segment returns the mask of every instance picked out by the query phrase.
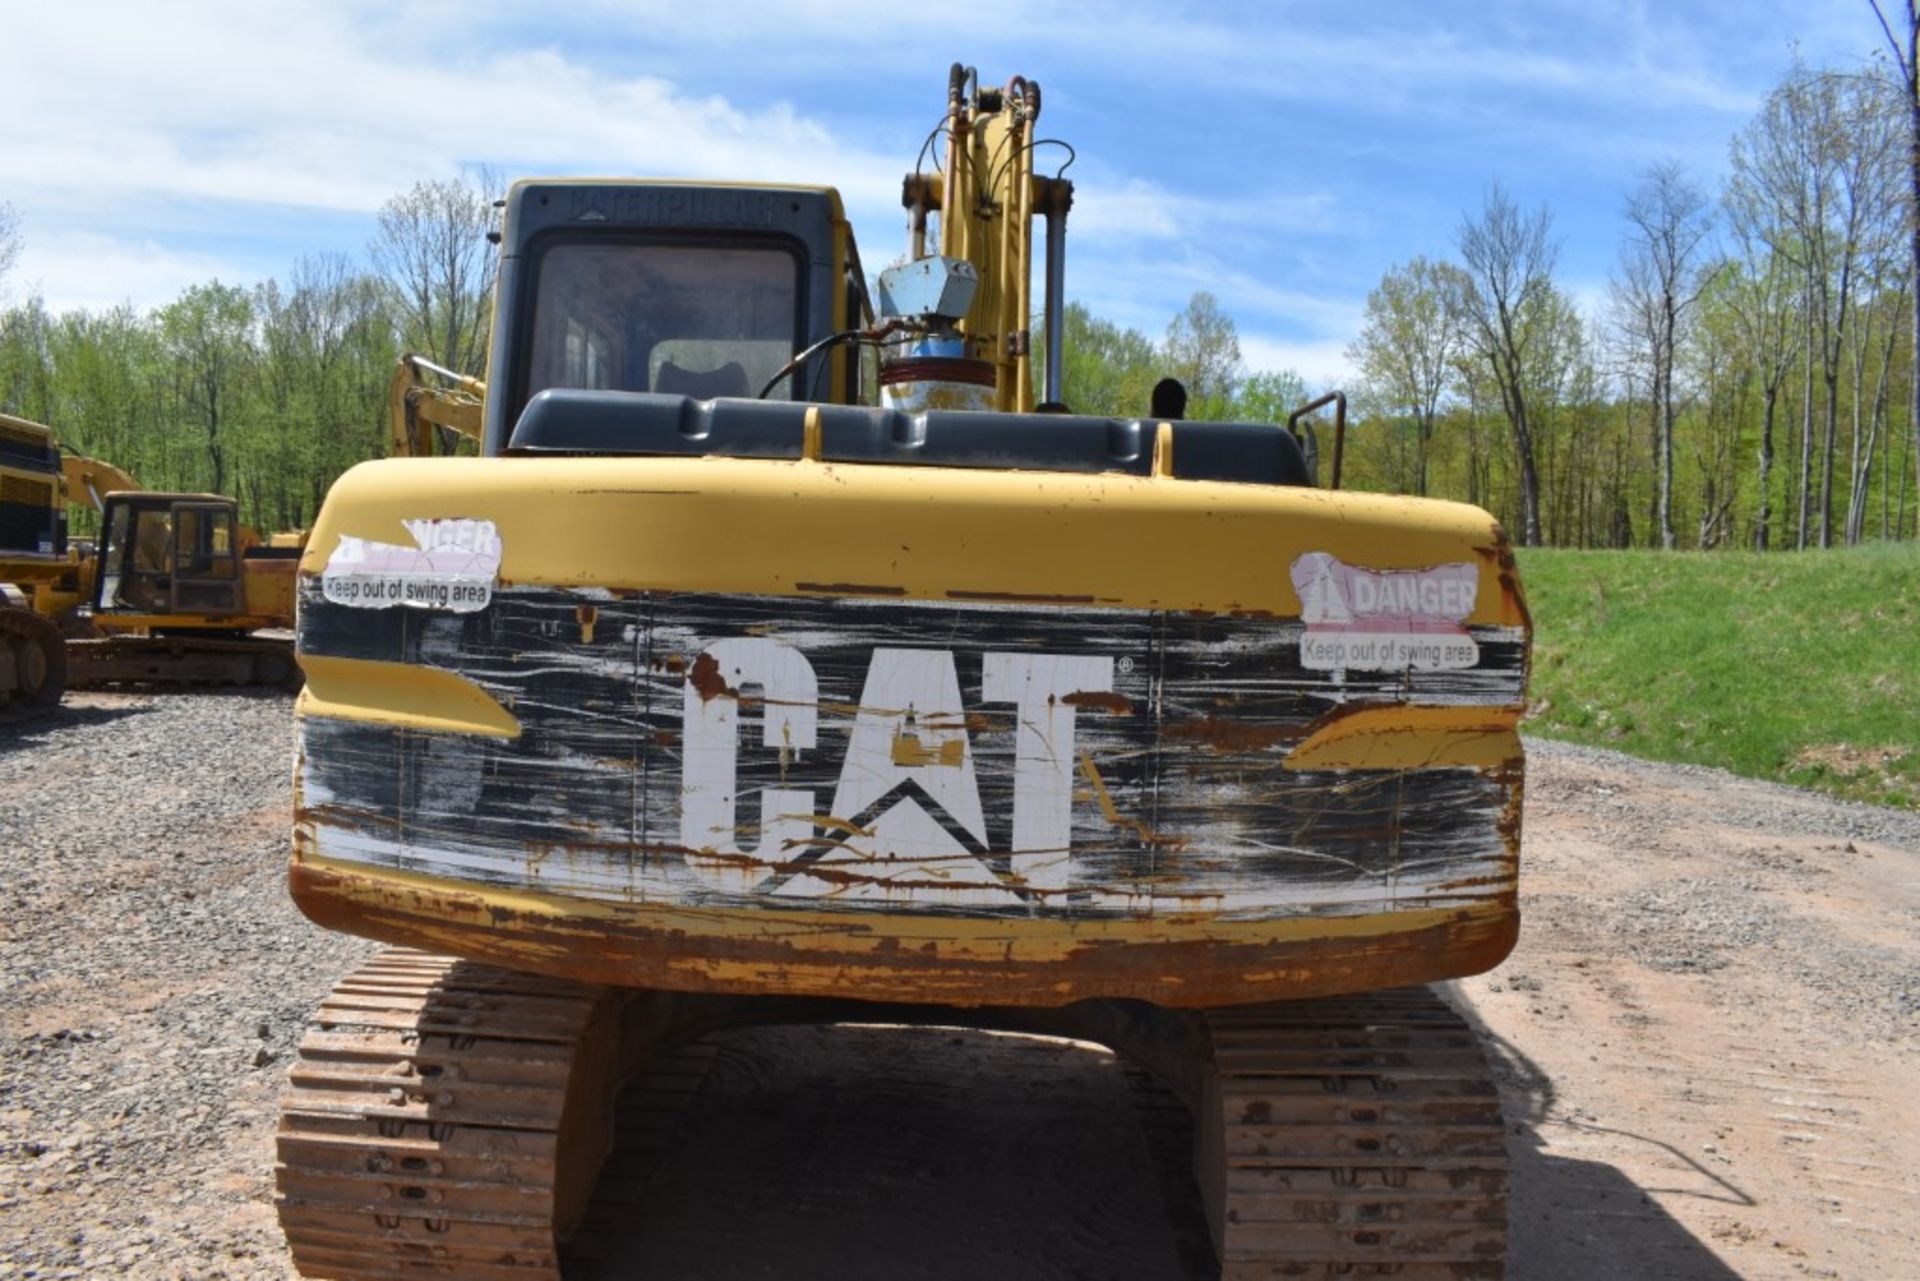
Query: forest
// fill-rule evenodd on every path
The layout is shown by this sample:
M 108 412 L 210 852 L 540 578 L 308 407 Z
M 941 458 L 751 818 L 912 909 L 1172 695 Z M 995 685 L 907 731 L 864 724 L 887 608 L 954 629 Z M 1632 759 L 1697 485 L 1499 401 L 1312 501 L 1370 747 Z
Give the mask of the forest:
M 1451 243 L 1385 270 L 1366 300 L 1363 324 L 1346 351 L 1353 375 L 1347 486 L 1461 500 L 1488 507 L 1525 546 L 1792 549 L 1915 537 L 1920 511 L 1914 336 L 1916 97 L 1909 60 L 1848 70 L 1794 66 L 1732 140 L 1726 178 L 1712 191 L 1674 164 L 1650 165 L 1621 197 L 1619 252 L 1603 306 L 1586 315 L 1555 273 L 1560 248 L 1550 207 L 1522 207 L 1498 182 L 1462 217 Z M 340 471 L 386 450 L 386 388 L 399 353 L 412 350 L 463 372 L 483 372 L 498 180 L 485 173 L 417 184 L 384 204 L 364 255 L 305 257 L 285 277 L 247 286 L 208 280 L 159 308 L 55 311 L 31 296 L 0 310 L 0 410 L 50 424 L 68 449 L 114 461 L 154 488 L 230 493 L 262 528 L 303 528 Z M 1075 302 L 1065 312 L 1065 399 L 1076 413 L 1145 415 L 1153 383 L 1171 373 L 1189 387 L 1189 416 L 1275 423 L 1319 391 L 1293 370 L 1247 368 L 1234 318 L 1211 293 L 1196 293 L 1158 337 L 1111 323 Z M 21 244 L 17 219 L 0 203 L 0 299 Z

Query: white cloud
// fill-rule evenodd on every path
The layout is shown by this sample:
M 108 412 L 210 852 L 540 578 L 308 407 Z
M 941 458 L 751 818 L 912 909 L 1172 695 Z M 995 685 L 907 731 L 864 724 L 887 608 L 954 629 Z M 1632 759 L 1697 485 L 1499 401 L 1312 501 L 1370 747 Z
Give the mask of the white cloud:
M 1350 338 L 1326 338 L 1306 340 L 1291 340 L 1242 330 L 1240 339 L 1243 361 L 1249 371 L 1276 371 L 1292 369 L 1303 377 L 1311 391 L 1338 390 L 1353 391 L 1358 378 L 1346 356 L 1345 350 Z
M 856 202 L 896 196 L 900 163 L 847 146 L 787 104 L 747 112 L 718 97 L 688 95 L 664 79 L 604 74 L 543 48 L 460 55 L 447 52 L 430 24 L 409 22 L 406 12 L 244 4 L 207 7 L 185 19 L 161 6 L 111 7 L 79 22 L 67 7 L 42 7 L 9 17 L 9 96 L 35 109 L 0 114 L 0 188 L 23 193 L 21 203 L 82 210 L 128 192 L 183 198 L 240 199 L 328 209 L 369 210 L 419 177 L 451 174 L 464 164 L 491 161 L 515 170 L 668 174 L 703 177 L 750 173 L 776 181 L 816 181 L 829 173 Z
M 1094 180 L 1077 183 L 1069 225 L 1076 238 L 1107 244 L 1126 244 L 1149 240 L 1205 240 L 1224 233 L 1328 232 L 1337 229 L 1335 197 L 1326 192 L 1257 195 L 1237 193 L 1220 199 L 1177 194 L 1156 183 L 1135 178 L 1109 184 Z
M 13 5 L 5 25 L 9 100 L 32 107 L 0 114 L 0 191 L 28 220 L 28 255 L 11 284 L 37 279 L 57 298 L 160 300 L 187 279 L 257 277 L 314 248 L 300 237 L 323 221 L 337 248 L 367 212 L 414 182 L 485 162 L 506 174 L 574 172 L 832 183 L 845 196 L 874 269 L 903 242 L 897 183 L 933 118 L 950 53 L 976 59 L 994 80 L 1021 70 L 1047 84 L 1045 124 L 1082 148 L 1069 254 L 1069 290 L 1101 314 L 1157 337 L 1193 289 L 1212 290 L 1243 329 L 1326 369 L 1359 326 L 1358 294 L 1390 259 L 1449 252 L 1451 176 L 1500 165 L 1519 183 L 1536 174 L 1547 199 L 1568 170 L 1622 175 L 1649 155 L 1676 149 L 1698 168 L 1723 145 L 1728 116 L 1750 111 L 1769 56 L 1750 49 L 1773 39 L 1782 68 L 1798 3 L 1838 40 L 1855 21 L 1866 49 L 1879 38 L 1858 0 L 1758 0 L 1737 16 L 1627 1 L 1574 5 L 1495 0 L 1461 13 L 1369 9 L 1323 17 L 1306 8 L 1210 19 L 1125 0 L 990 0 L 957 46 L 950 14 L 924 5 L 876 13 L 827 0 L 769 0 L 748 10 L 651 0 L 573 6 L 556 18 L 501 0 L 324 0 L 299 6 L 204 0 L 191 7 L 72 0 L 60 5 Z M 1410 158 L 1404 138 L 1442 120 L 1446 145 Z M 253 255 L 209 247 L 209 236 L 246 225 Z M 1297 140 L 1317 163 L 1291 166 L 1298 118 L 1315 119 L 1327 134 Z M 1418 190 L 1395 186 L 1396 168 L 1420 174 Z
M 232 284 L 252 284 L 262 273 L 239 262 L 212 255 L 174 251 L 150 240 L 124 239 L 88 232 L 61 232 L 28 240 L 19 264 L 8 280 L 8 291 L 16 296 L 40 294 L 51 311 L 106 310 L 128 302 L 141 311 L 175 299 L 188 286 L 217 278 Z

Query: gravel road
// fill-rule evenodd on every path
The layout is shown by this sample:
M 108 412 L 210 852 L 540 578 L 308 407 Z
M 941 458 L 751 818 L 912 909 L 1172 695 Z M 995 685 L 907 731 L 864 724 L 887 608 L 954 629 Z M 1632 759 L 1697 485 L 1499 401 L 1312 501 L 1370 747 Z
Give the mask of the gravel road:
M 1531 743 L 1521 946 L 1502 969 L 1449 987 L 1490 1035 L 1506 1092 L 1516 1170 L 1513 1276 L 1525 1278 L 1920 1276 L 1920 1270 L 1920 814 L 1843 804 L 1698 768 L 1649 765 L 1602 751 Z M 283 890 L 290 704 L 283 696 L 92 695 L 31 726 L 0 726 L 0 1277 L 286 1278 L 271 1205 L 273 1106 L 306 1010 L 372 946 L 313 929 L 292 910 Z M 1155 1144 L 1101 1122 L 1142 1094 L 1111 1057 L 1091 1047 L 962 1033 L 771 1029 L 733 1035 L 659 1176 L 660 1212 L 632 1229 L 673 1275 L 959 1277 L 1110 1275 L 1073 1257 L 1136 1259 L 1130 1275 L 1185 1276 L 1193 1207 L 1165 1204 Z M 783 1214 L 772 1232 L 743 1207 L 780 1214 L 771 1197 L 742 1195 L 761 1171 L 804 1167 L 814 1188 L 837 1189 L 833 1214 Z M 930 1119 L 930 1092 L 952 1104 Z

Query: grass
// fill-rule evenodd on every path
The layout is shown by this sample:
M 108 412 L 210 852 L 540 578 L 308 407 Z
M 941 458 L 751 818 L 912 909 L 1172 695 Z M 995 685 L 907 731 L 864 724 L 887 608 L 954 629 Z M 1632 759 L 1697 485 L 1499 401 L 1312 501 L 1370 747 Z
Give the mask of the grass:
M 1536 629 L 1529 731 L 1656 759 L 1719 766 L 1747 776 L 1784 781 L 1859 800 L 1920 809 L 1920 544 L 1872 544 L 1860 548 L 1791 554 L 1522 551 L 1518 559 Z

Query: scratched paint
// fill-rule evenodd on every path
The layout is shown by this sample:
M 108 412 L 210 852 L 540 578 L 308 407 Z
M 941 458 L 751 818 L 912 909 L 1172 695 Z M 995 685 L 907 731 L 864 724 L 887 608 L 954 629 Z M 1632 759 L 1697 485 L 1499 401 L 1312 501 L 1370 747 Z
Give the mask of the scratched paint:
M 1322 672 L 1301 661 L 1301 622 L 1133 610 L 650 593 L 616 599 L 552 589 L 506 588 L 482 614 L 351 611 L 308 584 L 302 606 L 302 652 L 440 667 L 467 678 L 508 708 L 523 730 L 512 740 L 307 716 L 302 723 L 302 821 L 314 852 L 356 863 L 625 902 L 1105 918 L 1197 909 L 1239 919 L 1420 909 L 1483 902 L 1511 888 L 1510 824 L 1517 777 L 1499 769 L 1289 769 L 1285 758 L 1331 714 L 1372 705 L 1515 708 L 1523 699 L 1526 639 L 1517 629 L 1471 628 L 1478 661 L 1468 669 Z

